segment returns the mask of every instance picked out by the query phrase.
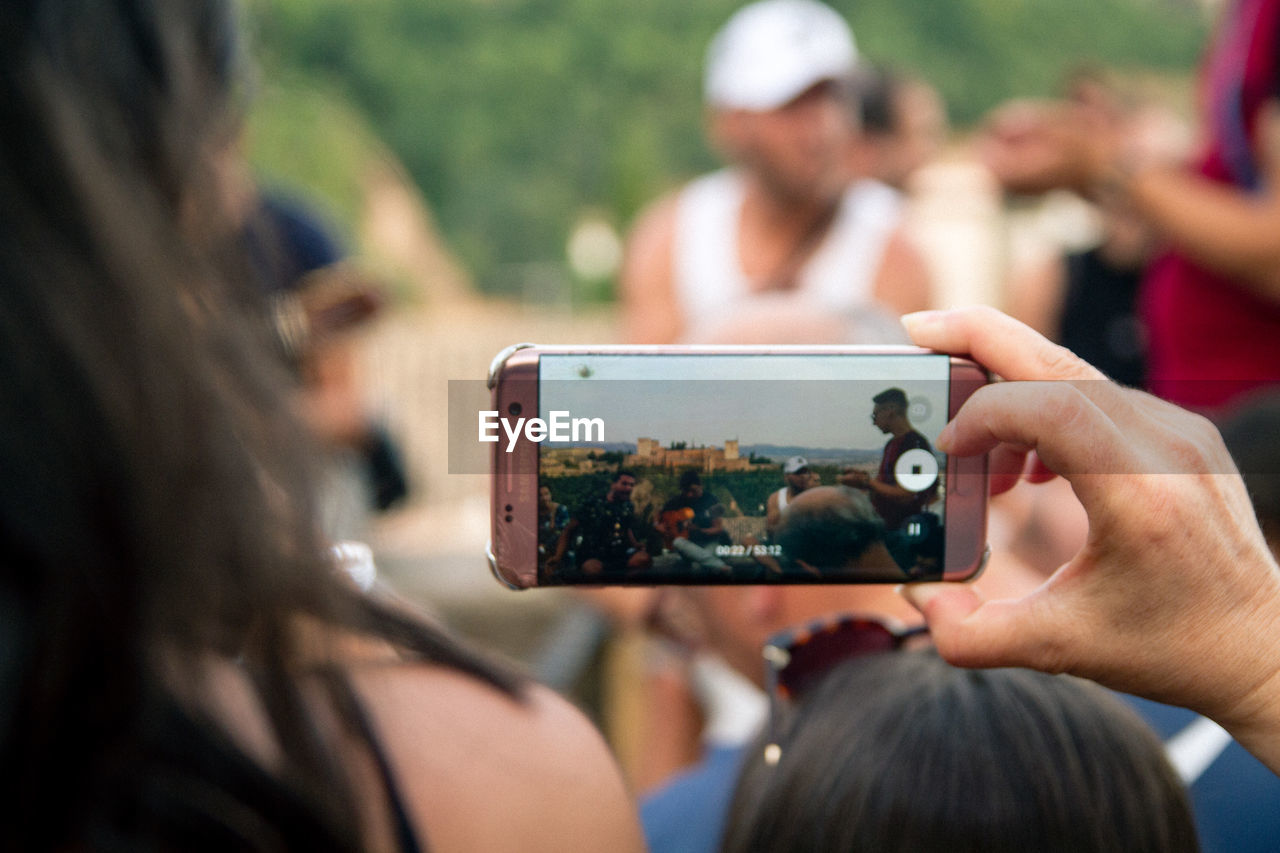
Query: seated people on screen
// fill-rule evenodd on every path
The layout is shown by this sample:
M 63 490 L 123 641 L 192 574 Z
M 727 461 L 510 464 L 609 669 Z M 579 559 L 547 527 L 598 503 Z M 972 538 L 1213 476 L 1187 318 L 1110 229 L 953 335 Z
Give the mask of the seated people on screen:
M 716 554 L 715 547 L 732 544 L 724 523 L 725 509 L 716 497 L 704 489 L 699 472 L 688 468 L 679 478 L 679 493 L 664 504 L 660 513 L 658 527 L 666 546 L 700 569 L 722 570 L 727 566 Z
M 817 486 L 807 490 L 790 502 L 774 538 L 782 551 L 779 561 L 785 573 L 820 577 L 838 577 L 855 570 L 860 576 L 896 580 L 903 579 L 903 574 L 885 544 L 885 527 L 864 493 L 846 486 Z
M 538 532 L 538 548 L 539 562 L 544 564 L 549 556 L 555 553 L 559 539 L 569 521 L 569 511 L 567 506 L 554 500 L 549 486 L 544 485 L 539 488 L 537 508 Z
M 590 576 L 605 574 L 613 575 L 647 569 L 653 562 L 642 538 L 637 535 L 638 517 L 631 496 L 637 482 L 635 474 L 625 469 L 616 473 L 603 497 L 588 499 L 572 513 L 569 521 L 561 533 L 554 552 L 547 562 L 547 568 L 552 571 L 558 570 L 576 535 L 582 538 L 576 549 L 578 568 L 582 574 Z
M 786 484 L 769 495 L 766 504 L 765 530 L 770 537 L 774 536 L 781 522 L 783 513 L 794 498 L 811 487 L 820 484 L 815 472 L 812 471 L 807 460 L 801 456 L 792 456 L 783 463 L 783 477 Z

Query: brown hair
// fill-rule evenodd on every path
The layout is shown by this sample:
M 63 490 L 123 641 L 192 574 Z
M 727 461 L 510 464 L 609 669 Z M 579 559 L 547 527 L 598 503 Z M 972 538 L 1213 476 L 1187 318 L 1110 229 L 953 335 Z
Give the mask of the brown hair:
M 0 419 L 0 767 L 0 838 L 15 849 L 296 847 L 359 848 L 363 839 L 355 795 L 301 688 L 303 679 L 323 685 L 338 718 L 356 725 L 342 670 L 321 667 L 304 651 L 299 622 L 385 638 L 413 656 L 454 666 L 511 692 L 517 684 L 438 632 L 357 593 L 334 575 L 315 522 L 304 432 L 284 407 L 284 370 L 272 353 L 229 226 L 221 221 L 212 154 L 227 143 L 238 122 L 236 20 L 225 0 L 23 0 L 7 6 L 0 32 Z M 210 694 L 210 662 L 235 665 L 250 683 L 280 750 L 280 765 L 267 773 L 199 703 Z
M 748 756 L 733 802 L 723 851 L 898 851 L 950 853 L 1084 853 L 1088 851 L 1196 851 L 1198 844 L 1186 796 L 1155 735 L 1120 701 L 1092 683 L 1024 670 L 963 670 L 949 666 L 930 651 L 885 653 L 851 661 L 836 668 L 800 702 L 781 742 L 781 759 L 769 767 L 756 749 Z

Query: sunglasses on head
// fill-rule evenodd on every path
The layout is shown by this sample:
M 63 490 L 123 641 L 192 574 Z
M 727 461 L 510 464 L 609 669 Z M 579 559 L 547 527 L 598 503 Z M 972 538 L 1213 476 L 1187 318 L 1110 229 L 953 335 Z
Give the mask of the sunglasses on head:
M 901 649 L 911 638 L 927 634 L 927 626 L 899 628 L 872 616 L 848 614 L 819 620 L 775 634 L 766 643 L 763 649 L 766 671 L 766 680 L 771 704 L 769 741 L 764 756 L 767 764 L 776 764 L 781 755 L 778 733 L 781 703 L 798 699 L 834 667 L 846 661 L 868 655 Z

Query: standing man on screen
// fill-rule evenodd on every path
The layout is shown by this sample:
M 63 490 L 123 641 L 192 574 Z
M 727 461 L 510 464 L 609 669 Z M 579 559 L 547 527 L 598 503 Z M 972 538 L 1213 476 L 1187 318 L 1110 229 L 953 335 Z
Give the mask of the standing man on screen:
M 847 469 L 838 478 L 843 485 L 866 490 L 876 511 L 884 521 L 887 531 L 900 530 L 910 516 L 920 513 L 937 498 L 937 478 L 925 489 L 917 490 L 908 489 L 901 484 L 898 475 L 898 463 L 905 453 L 920 450 L 932 457 L 932 448 L 928 440 L 912 426 L 908 416 L 908 402 L 904 390 L 894 387 L 881 392 L 873 397 L 872 423 L 883 433 L 893 435 L 884 448 L 877 476 L 873 478 L 863 471 Z

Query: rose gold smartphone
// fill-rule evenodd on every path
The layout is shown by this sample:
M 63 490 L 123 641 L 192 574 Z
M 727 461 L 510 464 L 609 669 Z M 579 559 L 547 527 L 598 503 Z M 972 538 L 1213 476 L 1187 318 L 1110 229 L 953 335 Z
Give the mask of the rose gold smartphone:
M 476 440 L 490 446 L 493 508 L 489 558 L 495 575 L 508 586 L 878 582 L 971 579 L 986 560 L 987 465 L 985 457 L 949 458 L 934 448 L 938 434 L 968 397 L 990 379 L 974 362 L 911 347 L 546 347 L 519 345 L 499 353 L 490 372 L 491 408 L 475 413 Z

